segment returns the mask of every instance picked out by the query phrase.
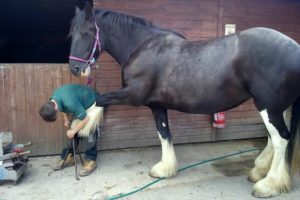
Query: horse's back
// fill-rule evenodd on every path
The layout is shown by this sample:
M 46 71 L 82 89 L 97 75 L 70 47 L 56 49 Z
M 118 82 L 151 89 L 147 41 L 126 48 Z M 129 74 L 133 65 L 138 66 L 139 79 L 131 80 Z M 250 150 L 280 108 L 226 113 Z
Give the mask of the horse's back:
M 267 28 L 257 27 L 258 28 L 253 28 L 245 30 L 237 34 L 239 46 L 239 50 L 248 54 L 254 53 L 258 56 L 263 56 L 267 57 L 268 55 L 273 54 L 273 56 L 278 55 L 286 57 L 293 56 L 293 55 L 297 56 L 300 52 L 299 44 L 294 40 L 286 35 L 276 30 Z
M 248 36 L 253 37 L 257 39 L 259 39 L 259 38 L 267 41 L 271 41 L 276 42 L 276 41 L 281 42 L 284 40 L 287 42 L 291 42 L 292 43 L 297 44 L 297 42 L 291 38 L 284 34 L 274 29 L 262 27 L 253 27 L 255 28 L 251 28 L 244 30 L 239 33 L 236 33 L 240 36 Z
M 275 30 L 267 28 L 262 28 L 254 28 L 248 29 L 237 34 L 238 40 L 238 52 L 237 59 L 243 59 L 247 63 L 249 68 L 259 68 L 262 70 L 270 69 L 268 70 L 280 70 L 284 72 L 295 69 L 300 71 L 300 46 L 296 41 L 284 34 Z
M 275 30 L 266 28 L 252 28 L 238 33 L 238 44 L 239 52 L 234 64 L 236 75 L 251 94 L 254 99 L 261 102 L 262 107 L 276 103 L 284 108 L 295 101 L 295 99 L 300 96 L 300 91 L 296 88 L 300 83 L 300 57 L 300 47 L 296 41 L 285 35 Z M 276 98 L 276 102 L 272 100 Z

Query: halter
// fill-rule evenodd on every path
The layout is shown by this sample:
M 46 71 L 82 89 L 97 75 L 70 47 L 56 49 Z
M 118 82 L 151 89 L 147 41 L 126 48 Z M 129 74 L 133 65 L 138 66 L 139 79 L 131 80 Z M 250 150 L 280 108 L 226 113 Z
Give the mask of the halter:
M 73 60 L 81 62 L 87 64 L 84 67 L 84 69 L 89 68 L 91 69 L 94 65 L 96 61 L 94 57 L 95 51 L 96 53 L 97 45 L 100 53 L 101 55 L 101 44 L 99 36 L 100 34 L 99 28 L 96 22 L 95 23 L 96 33 L 94 46 L 89 59 L 88 60 L 73 56 L 70 55 L 69 58 L 71 60 Z

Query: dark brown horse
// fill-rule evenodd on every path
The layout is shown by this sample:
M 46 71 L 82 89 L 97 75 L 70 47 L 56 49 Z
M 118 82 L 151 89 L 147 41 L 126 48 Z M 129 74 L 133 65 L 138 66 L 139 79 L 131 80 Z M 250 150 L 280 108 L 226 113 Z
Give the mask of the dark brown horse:
M 299 105 L 300 89 L 300 46 L 293 40 L 280 32 L 266 28 L 253 28 L 228 36 L 207 41 L 191 42 L 176 32 L 160 28 L 143 19 L 106 10 L 96 9 L 87 6 L 83 11 L 77 10 L 71 26 L 72 43 L 70 55 L 70 69 L 76 75 L 88 75 L 91 67 L 103 50 L 107 51 L 122 66 L 122 73 L 123 89 L 101 95 L 97 100 L 97 105 L 106 106 L 120 104 L 127 104 L 137 106 L 148 106 L 153 113 L 162 147 L 162 159 L 150 170 L 150 175 L 154 177 L 170 177 L 176 175 L 176 157 L 173 149 L 172 140 L 168 125 L 167 108 L 189 113 L 214 113 L 232 108 L 251 98 L 252 98 L 269 132 L 268 143 L 266 147 L 255 161 L 255 165 L 248 178 L 255 183 L 252 195 L 259 197 L 269 197 L 290 191 L 291 187 L 291 180 L 285 154 L 289 143 L 291 148 L 289 155 L 291 161 L 300 160 L 293 153 L 299 153 L 299 137 L 295 138 L 298 119 L 299 106 L 294 107 L 291 131 L 286 126 L 283 113 L 291 105 Z M 295 165 L 298 170 L 299 165 Z

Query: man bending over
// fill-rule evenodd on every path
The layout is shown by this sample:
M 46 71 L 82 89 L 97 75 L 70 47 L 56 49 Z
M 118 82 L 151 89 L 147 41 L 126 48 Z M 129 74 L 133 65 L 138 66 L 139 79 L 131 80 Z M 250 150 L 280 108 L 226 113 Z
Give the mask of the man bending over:
M 96 163 L 97 153 L 97 149 L 98 127 L 103 118 L 103 107 L 96 107 L 96 99 L 99 94 L 89 87 L 78 84 L 66 84 L 56 89 L 53 93 L 48 102 L 47 102 L 41 106 L 39 113 L 43 120 L 50 122 L 56 121 L 58 111 L 62 113 L 64 121 L 64 126 L 69 128 L 66 133 L 67 137 L 71 140 L 77 133 L 79 137 L 88 138 L 88 143 L 85 153 L 84 166 L 79 173 L 80 176 L 87 176 L 97 169 Z M 62 169 L 64 164 L 65 167 L 74 165 L 74 158 L 72 152 L 66 148 L 62 150 L 61 159 L 55 169 Z M 62 161 L 66 158 L 65 162 Z M 70 121 L 72 122 L 70 127 Z M 67 152 L 69 152 L 67 156 Z

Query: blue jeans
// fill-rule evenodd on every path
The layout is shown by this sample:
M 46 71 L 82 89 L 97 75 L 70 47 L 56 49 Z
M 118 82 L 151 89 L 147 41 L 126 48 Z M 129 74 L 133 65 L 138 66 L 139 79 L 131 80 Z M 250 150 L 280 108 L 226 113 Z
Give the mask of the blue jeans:
M 97 145 L 98 133 L 97 129 L 96 129 L 92 137 L 93 137 L 93 141 L 88 141 L 86 148 L 85 155 L 85 160 L 91 160 L 96 161 L 97 157 Z M 72 153 L 73 155 L 73 148 L 74 147 L 70 146 L 70 149 L 66 148 L 64 148 L 61 154 L 61 158 L 62 160 L 66 158 L 67 153 Z M 79 144 L 81 139 L 88 139 L 88 137 L 84 138 L 79 138 L 77 133 L 74 137 L 75 141 L 75 149 Z

